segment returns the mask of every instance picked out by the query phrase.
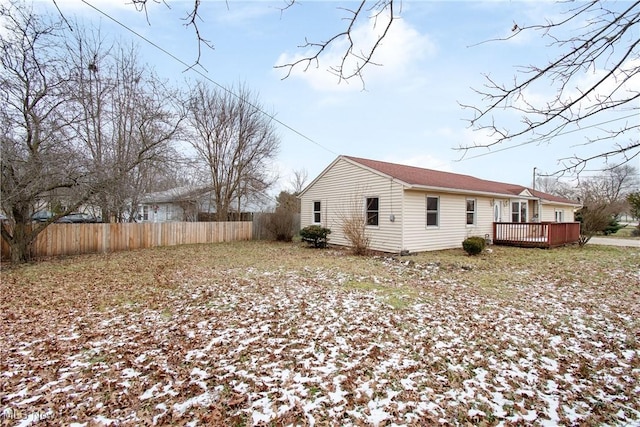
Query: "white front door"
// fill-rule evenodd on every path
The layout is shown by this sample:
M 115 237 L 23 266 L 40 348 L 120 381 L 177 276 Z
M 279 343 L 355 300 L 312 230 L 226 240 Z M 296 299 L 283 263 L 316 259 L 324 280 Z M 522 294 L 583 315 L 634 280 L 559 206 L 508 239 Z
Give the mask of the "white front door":
M 500 201 L 496 201 L 494 204 L 494 222 L 501 222 L 501 203 Z

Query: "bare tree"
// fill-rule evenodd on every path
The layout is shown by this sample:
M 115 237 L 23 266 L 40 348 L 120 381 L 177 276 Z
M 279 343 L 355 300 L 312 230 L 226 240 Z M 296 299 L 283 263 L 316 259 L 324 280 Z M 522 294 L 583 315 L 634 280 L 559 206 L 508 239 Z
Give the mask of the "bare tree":
M 554 195 L 562 197 L 569 199 L 575 199 L 577 191 L 576 187 L 561 181 L 559 177 L 555 176 L 540 176 L 536 178 L 536 189 L 545 193 Z
M 213 89 L 202 82 L 197 82 L 189 91 L 184 102 L 188 128 L 191 133 L 188 137 L 189 142 L 195 151 L 197 158 L 207 171 L 207 178 L 212 189 L 213 200 L 218 220 L 227 220 L 229 214 L 235 205 L 240 213 L 242 203 L 264 194 L 275 181 L 269 170 L 269 163 L 277 154 L 279 143 L 272 120 L 263 113 L 256 97 L 246 87 L 241 86 L 236 90 Z
M 627 164 L 615 166 L 609 171 L 592 177 L 582 178 L 576 190 L 584 206 L 576 215 L 581 224 L 580 246 L 586 244 L 592 236 L 602 232 L 606 232 L 606 228 L 617 223 L 616 219 L 627 207 L 627 198 L 638 186 L 637 169 Z
M 60 23 L 52 22 L 21 3 L 17 2 L 0 6 L 3 30 L 0 34 L 0 94 L 5 106 L 0 110 L 1 200 L 2 208 L 11 221 L 3 222 L 1 230 L 2 238 L 9 244 L 13 262 L 24 262 L 30 258 L 31 246 L 40 232 L 55 220 L 102 195 L 118 193 L 123 185 L 131 186 L 131 173 L 157 157 L 178 129 L 172 114 L 165 110 L 166 106 L 158 88 L 154 91 L 145 86 L 143 92 L 115 91 L 116 97 L 107 98 L 112 104 L 115 99 L 130 107 L 113 114 L 106 103 L 93 102 L 119 84 L 89 85 L 80 74 L 86 72 L 94 79 L 98 69 L 96 58 L 82 64 L 81 70 L 68 58 L 74 53 L 65 46 Z M 55 214 L 45 223 L 32 223 L 32 214 L 37 210 L 55 205 Z M 108 144 L 115 135 L 122 144 Z
M 581 179 L 577 189 L 581 199 L 586 206 L 602 205 L 607 207 L 607 212 L 615 216 L 621 213 L 626 208 L 626 198 L 633 190 L 638 188 L 638 169 L 628 164 L 623 164 L 612 168 L 610 171 L 604 172 L 598 175 Z
M 90 167 L 101 181 L 110 183 L 92 198 L 100 208 L 103 220 L 120 222 L 131 218 L 132 210 L 140 196 L 152 188 L 154 177 L 178 157 L 171 145 L 178 132 L 181 119 L 171 108 L 173 102 L 172 91 L 155 76 L 147 66 L 141 65 L 135 47 L 106 41 L 98 31 L 88 32 L 76 25 L 75 38 L 68 46 L 72 65 L 74 104 L 78 119 L 74 124 L 74 130 L 91 162 Z
M 293 171 L 293 176 L 291 180 L 291 185 L 293 189 L 293 194 L 296 195 L 300 194 L 304 188 L 308 179 L 308 172 L 305 168 Z
M 56 213 L 58 217 L 70 212 L 86 200 L 95 189 L 95 184 L 81 154 L 76 149 L 69 137 L 68 94 L 68 70 L 59 40 L 60 24 L 34 14 L 33 10 L 19 3 L 0 5 L 3 30 L 0 34 L 0 94 L 3 104 L 0 114 L 1 132 L 0 136 L 1 174 L 1 199 L 2 209 L 9 217 L 12 223 L 2 222 L 1 237 L 10 245 L 12 261 L 23 262 L 29 260 L 31 244 L 37 236 L 55 217 L 42 224 L 32 224 L 31 216 L 41 205 L 63 193 L 65 198 L 64 209 Z
M 562 166 L 558 172 L 581 172 L 590 161 L 603 160 L 624 163 L 639 156 L 640 149 L 638 112 L 640 108 L 640 93 L 634 83 L 640 76 L 640 39 L 638 35 L 640 24 L 640 1 L 616 4 L 598 0 L 592 0 L 585 2 L 564 2 L 568 6 L 561 19 L 534 25 L 513 24 L 511 36 L 499 40 L 507 40 L 525 32 L 540 32 L 543 38 L 549 40 L 550 46 L 561 49 L 559 56 L 545 64 L 524 66 L 511 83 L 505 84 L 495 81 L 487 74 L 485 87 L 476 91 L 483 97 L 484 106 L 462 105 L 474 111 L 470 126 L 488 133 L 492 136 L 491 142 L 459 147 L 465 151 L 479 147 L 490 147 L 498 144 L 541 143 L 570 132 L 584 132 L 584 145 L 597 144 L 599 148 L 596 154 L 559 159 Z M 530 91 L 535 91 L 539 84 L 555 91 L 543 104 L 528 96 Z M 521 123 L 511 128 L 504 124 L 501 117 L 505 111 L 521 115 Z

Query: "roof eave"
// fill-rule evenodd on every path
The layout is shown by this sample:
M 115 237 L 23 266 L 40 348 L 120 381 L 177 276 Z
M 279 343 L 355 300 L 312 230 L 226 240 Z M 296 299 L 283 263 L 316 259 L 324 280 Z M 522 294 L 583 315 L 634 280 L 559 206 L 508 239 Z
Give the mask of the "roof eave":
M 581 203 L 567 202 L 556 201 L 545 199 L 540 199 L 542 204 L 550 204 L 568 206 L 575 208 L 581 208 L 583 205 Z
M 413 184 L 415 185 L 406 185 L 406 189 L 425 191 L 432 191 L 466 195 L 475 195 L 492 197 L 497 198 L 522 199 L 529 200 L 539 200 L 544 204 L 556 204 L 574 207 L 580 207 L 583 205 L 567 202 L 554 201 L 534 196 L 526 196 L 519 194 L 512 194 L 492 192 L 473 190 L 458 189 L 445 187 L 427 186 Z
M 472 190 L 459 189 L 444 187 L 429 186 L 419 185 L 408 185 L 407 189 L 417 190 L 424 191 L 433 191 L 449 193 L 457 194 L 470 195 L 479 195 L 492 197 L 507 198 L 531 199 L 532 200 L 537 199 L 534 197 L 525 197 L 517 195 L 501 193 Z

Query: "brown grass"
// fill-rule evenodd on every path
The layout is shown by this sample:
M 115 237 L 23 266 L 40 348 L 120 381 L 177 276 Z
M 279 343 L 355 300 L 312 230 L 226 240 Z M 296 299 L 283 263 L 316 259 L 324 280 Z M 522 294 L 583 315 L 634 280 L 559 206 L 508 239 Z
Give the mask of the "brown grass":
M 355 425 L 363 423 L 352 414 L 366 414 L 370 401 L 384 402 L 390 390 L 399 393 L 389 400 L 389 421 L 406 423 L 405 415 L 421 413 L 414 423 L 444 418 L 453 423 L 495 425 L 509 415 L 524 416 L 538 410 L 538 420 L 545 419 L 546 395 L 555 396 L 579 414 L 578 425 L 619 424 L 640 419 L 640 401 L 636 387 L 640 380 L 640 250 L 601 246 L 571 247 L 548 250 L 495 247 L 479 256 L 468 257 L 462 249 L 423 253 L 409 256 L 354 256 L 342 249 L 312 249 L 298 243 L 237 242 L 211 245 L 197 245 L 55 259 L 14 267 L 2 267 L 0 288 L 0 388 L 3 406 L 21 414 L 44 413 L 52 408 L 56 423 L 82 422 L 97 423 L 99 415 L 128 426 L 139 423 L 178 424 L 198 420 L 202 423 L 251 425 L 255 402 L 271 397 L 274 405 L 287 404 L 283 391 L 299 400 L 271 423 L 306 424 L 312 415 L 317 423 Z M 181 412 L 178 405 L 203 394 L 203 387 L 210 391 L 210 403 Z M 570 425 L 572 412 L 561 406 L 557 422 Z M 439 405 L 437 412 L 418 412 L 419 401 Z M 494 398 L 498 391 L 510 400 L 501 407 Z M 295 382 L 293 372 L 319 381 Z M 345 391 L 344 401 L 332 401 L 339 389 Z M 153 398 L 140 397 L 160 383 Z M 549 390 L 549 380 L 560 386 L 558 391 Z M 465 391 L 471 386 L 477 394 L 470 398 Z M 197 383 L 201 371 L 209 376 Z M 361 391 L 371 386 L 371 396 Z

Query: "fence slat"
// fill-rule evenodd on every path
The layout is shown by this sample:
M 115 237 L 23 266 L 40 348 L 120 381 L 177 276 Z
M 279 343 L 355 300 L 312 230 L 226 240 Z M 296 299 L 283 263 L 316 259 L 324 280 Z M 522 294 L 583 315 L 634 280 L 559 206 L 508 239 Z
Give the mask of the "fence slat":
M 232 222 L 190 222 L 144 223 L 76 224 L 51 224 L 38 235 L 32 247 L 32 257 L 42 257 L 89 253 L 104 253 L 155 247 L 197 243 L 214 243 L 239 240 L 253 240 L 253 225 L 251 221 L 236 221 Z M 10 247 L 2 240 L 2 259 L 10 259 Z

